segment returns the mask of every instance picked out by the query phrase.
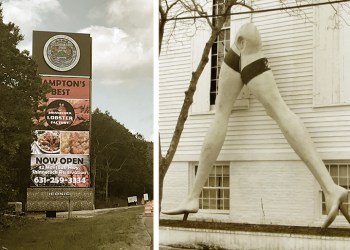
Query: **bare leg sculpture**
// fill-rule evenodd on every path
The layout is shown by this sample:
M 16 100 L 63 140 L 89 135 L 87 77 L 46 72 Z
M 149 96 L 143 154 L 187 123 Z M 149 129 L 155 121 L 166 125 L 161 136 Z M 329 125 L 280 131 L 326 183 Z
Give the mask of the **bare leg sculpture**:
M 199 197 L 203 187 L 219 154 L 224 141 L 227 129 L 228 121 L 234 102 L 238 96 L 243 86 L 240 74 L 234 71 L 223 62 L 220 72 L 219 81 L 219 93 L 216 102 L 216 112 L 214 118 L 205 138 L 201 151 L 198 169 L 194 184 L 188 196 L 176 209 L 162 212 L 165 214 L 181 214 L 196 213 L 199 208 Z
M 232 49 L 236 54 L 240 54 L 240 60 L 243 80 L 248 79 L 245 83 L 254 95 L 263 105 L 268 115 L 276 121 L 289 144 L 303 161 L 316 179 L 324 192 L 325 196 L 327 217 L 322 227 L 326 228 L 332 223 L 338 213 L 339 209 L 350 223 L 350 217 L 347 213 L 343 204 L 347 199 L 347 191 L 334 183 L 315 147 L 304 125 L 301 121 L 286 105 L 279 93 L 272 71 L 267 69 L 261 73 L 255 75 L 251 78 L 247 78 L 244 71 L 246 67 L 259 60 L 263 62 L 264 55 L 261 51 L 261 42 L 260 35 L 256 27 L 252 24 L 246 24 L 241 27 L 236 36 L 235 45 Z M 204 141 L 200 157 L 199 165 L 194 185 L 186 199 L 176 209 L 163 212 L 165 214 L 183 214 L 187 217 L 188 213 L 194 213 L 198 211 L 199 207 L 199 196 L 213 166 L 218 156 L 224 141 L 229 117 L 232 107 L 233 102 L 237 97 L 243 85 L 240 74 L 225 64 L 223 62 L 219 80 L 219 93 L 217 101 L 217 110 L 213 121 Z M 265 68 L 260 63 L 257 67 Z

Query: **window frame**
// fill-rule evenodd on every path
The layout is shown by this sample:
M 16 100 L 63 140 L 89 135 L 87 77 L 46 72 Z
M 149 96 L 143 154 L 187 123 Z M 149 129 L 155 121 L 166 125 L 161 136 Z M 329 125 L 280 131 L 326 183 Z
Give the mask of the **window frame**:
M 196 115 L 211 114 L 215 113 L 215 105 L 210 104 L 211 75 L 212 63 L 212 48 L 209 56 L 209 60 L 204 69 L 198 81 L 196 91 L 194 95 L 193 103 L 191 107 L 191 111 L 190 115 Z M 210 28 L 207 27 L 206 29 L 198 29 L 192 39 L 192 71 L 194 71 L 198 65 L 202 54 L 205 43 L 207 42 L 209 38 L 211 33 Z M 247 22 L 251 21 L 252 14 L 243 14 L 239 15 L 231 16 L 228 29 L 230 29 L 230 43 L 234 42 L 235 35 L 241 25 Z M 249 104 L 250 92 L 248 88 L 244 86 L 240 94 L 236 100 L 233 106 L 232 110 L 249 110 Z M 242 12 L 247 10 L 244 7 L 237 5 L 234 10 L 236 12 Z M 206 11 L 213 13 L 213 6 Z
M 222 28 L 211 49 L 211 55 L 210 70 L 211 68 L 210 77 L 210 90 L 209 97 L 210 109 L 213 110 L 215 106 L 215 101 L 218 94 L 218 82 L 221 66 L 223 62 L 225 57 L 231 46 L 231 34 L 230 36 L 231 28 L 231 16 L 228 16 L 225 23 Z M 216 16 L 219 12 L 219 5 L 225 1 L 223 0 L 213 0 L 213 24 L 215 27 L 216 20 Z
M 215 172 L 215 176 L 209 176 L 208 179 L 205 184 L 200 195 L 199 202 L 200 208 L 199 206 L 199 211 L 203 213 L 227 214 L 231 213 L 230 212 L 231 199 L 230 180 L 230 173 L 231 167 L 229 162 L 217 162 L 212 166 L 215 167 L 227 167 L 227 173 L 226 177 L 223 170 L 222 173 L 222 178 L 228 178 L 226 181 L 228 186 L 218 186 L 220 187 L 212 186 L 210 187 L 208 182 L 209 178 L 213 178 L 214 179 L 218 178 L 218 176 L 216 176 L 216 172 L 213 167 L 213 169 Z M 209 196 L 208 198 L 204 198 L 203 196 L 203 192 L 204 190 L 208 190 L 210 195 L 210 190 L 222 190 L 222 196 L 221 197 L 217 197 L 214 199 Z M 203 206 L 203 199 L 209 199 L 216 200 L 216 208 L 203 208 L 202 203 Z M 190 180 L 190 185 L 192 186 L 194 182 L 196 173 L 196 169 L 198 166 L 198 162 L 192 164 L 192 172 Z M 223 207 L 221 208 L 217 208 L 217 202 L 219 201 L 223 201 Z M 225 209 L 225 200 L 227 203 L 227 209 Z M 225 194 L 225 192 L 228 192 L 228 198 Z

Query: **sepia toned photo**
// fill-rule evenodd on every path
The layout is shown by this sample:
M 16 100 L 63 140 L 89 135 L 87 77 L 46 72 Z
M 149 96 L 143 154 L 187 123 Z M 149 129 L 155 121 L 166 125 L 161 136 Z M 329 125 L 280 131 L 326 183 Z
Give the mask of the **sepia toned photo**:
M 160 1 L 159 22 L 159 128 L 161 155 L 159 167 L 160 209 L 159 234 L 160 249 L 274 249 L 344 249 L 349 242 L 350 217 L 349 212 L 349 151 L 348 128 L 350 109 L 348 68 L 350 51 L 347 45 L 350 39 L 349 6 L 345 1 L 258 1 L 227 1 L 223 0 L 203 1 L 165 1 Z
M 91 0 L 0 0 L 0 250 L 26 249 L 31 250 L 66 249 L 76 250 L 121 249 L 155 249 L 153 237 L 154 194 L 153 179 L 153 123 L 153 1 Z
M 350 246 L 350 0 L 100 0 L 0 0 L 0 250 L 183 250 L 289 250 L 294 249 L 323 250 L 344 250 Z

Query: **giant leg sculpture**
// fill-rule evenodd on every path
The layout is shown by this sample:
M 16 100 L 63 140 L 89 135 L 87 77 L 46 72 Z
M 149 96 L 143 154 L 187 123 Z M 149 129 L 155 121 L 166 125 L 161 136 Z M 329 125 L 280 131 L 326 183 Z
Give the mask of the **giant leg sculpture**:
M 287 106 L 281 97 L 275 82 L 274 77 L 261 50 L 261 40 L 259 32 L 253 24 L 246 24 L 241 27 L 236 36 L 235 43 L 229 54 L 231 58 L 225 58 L 225 63 L 223 63 L 219 80 L 219 93 L 216 105 L 217 109 L 214 119 L 204 141 L 200 157 L 199 165 L 194 185 L 186 199 L 175 209 L 162 212 L 165 214 L 184 214 L 186 219 L 189 213 L 196 213 L 199 208 L 199 196 L 203 187 L 216 160 L 223 144 L 226 133 L 229 116 L 231 112 L 234 101 L 237 97 L 243 85 L 246 84 L 251 91 L 262 104 L 266 110 L 267 114 L 276 121 L 288 142 L 294 150 L 305 163 L 324 191 L 325 196 L 327 217 L 322 227 L 326 228 L 333 222 L 339 210 L 343 213 L 350 224 L 350 216 L 346 213 L 346 209 L 343 204 L 347 199 L 347 191 L 334 183 L 315 147 L 304 125 L 301 121 Z
M 161 212 L 169 215 L 184 214 L 184 220 L 187 219 L 188 213 L 196 213 L 199 208 L 199 197 L 203 187 L 219 154 L 225 138 L 226 134 L 229 117 L 232 111 L 233 105 L 243 86 L 239 70 L 239 57 L 234 47 L 228 52 L 220 71 L 218 93 L 216 101 L 216 111 L 213 120 L 204 140 L 200 156 L 198 168 L 193 187 L 191 189 L 187 197 L 174 209 Z
M 347 201 L 348 192 L 343 188 L 335 184 L 316 149 L 303 123 L 287 106 L 281 97 L 279 92 L 272 72 L 268 67 L 267 60 L 263 55 L 261 51 L 261 42 L 260 35 L 256 27 L 252 24 L 245 24 L 239 31 L 236 37 L 236 44 L 241 53 L 241 64 L 242 70 L 241 72 L 243 83 L 246 83 L 253 94 L 262 104 L 266 110 L 267 114 L 276 121 L 284 135 L 290 145 L 306 165 L 318 182 L 324 192 L 325 196 L 327 217 L 322 227 L 326 228 L 333 222 L 340 209 L 350 224 L 350 217 L 346 212 L 345 206 L 341 203 Z

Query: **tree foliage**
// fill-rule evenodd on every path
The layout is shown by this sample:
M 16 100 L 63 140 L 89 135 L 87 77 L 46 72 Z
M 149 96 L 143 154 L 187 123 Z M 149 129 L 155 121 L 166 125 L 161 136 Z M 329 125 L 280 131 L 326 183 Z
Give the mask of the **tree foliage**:
M 141 197 L 143 193 L 153 194 L 153 161 L 152 157 L 153 147 L 153 143 L 145 141 L 143 137 L 139 134 L 134 135 L 126 128 L 112 117 L 107 110 L 104 114 L 97 108 L 92 115 L 91 161 L 93 169 L 91 170 L 95 175 L 95 189 L 97 198 L 103 199 L 108 203 L 110 196 L 116 197 L 124 199 L 129 196 L 136 196 Z
M 23 175 L 29 171 L 28 167 L 30 160 L 30 149 L 31 131 L 33 127 L 31 120 L 38 105 L 39 101 L 43 99 L 49 88 L 42 86 L 37 70 L 37 66 L 30 56 L 28 51 L 19 51 L 17 45 L 23 38 L 18 27 L 13 23 L 4 24 L 3 20 L 2 9 L 0 4 L 0 208 L 7 200 L 14 199 L 20 199 L 19 194 L 25 195 L 25 191 L 30 177 L 24 179 Z

